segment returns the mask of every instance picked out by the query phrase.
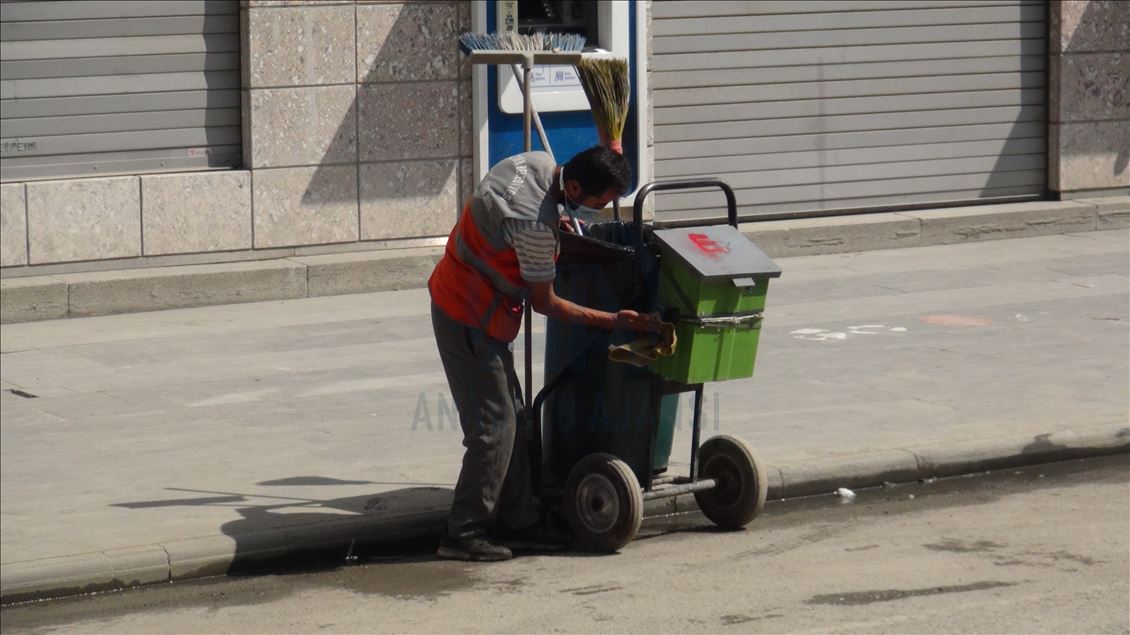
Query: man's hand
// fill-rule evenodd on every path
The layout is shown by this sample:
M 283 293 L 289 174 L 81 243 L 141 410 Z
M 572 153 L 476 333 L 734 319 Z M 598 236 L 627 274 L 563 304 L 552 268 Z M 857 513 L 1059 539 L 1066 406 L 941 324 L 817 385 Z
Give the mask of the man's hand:
M 568 215 L 564 215 L 559 217 L 560 223 L 560 229 L 568 233 L 576 233 L 575 229 L 573 225 L 572 220 Z M 578 220 L 578 222 L 583 228 L 584 224 L 583 222 Z
M 529 283 L 531 305 L 534 311 L 551 318 L 569 322 L 594 326 L 607 329 L 629 329 L 639 331 L 662 332 L 660 316 L 656 314 L 641 314 L 632 310 L 622 310 L 616 313 L 611 313 L 587 307 L 581 306 L 556 296 L 552 281 Z
M 617 313 L 615 318 L 616 328 L 627 329 L 632 329 L 638 331 L 659 332 L 662 330 L 661 321 L 658 315 L 654 314 L 641 314 L 632 310 L 622 310 Z

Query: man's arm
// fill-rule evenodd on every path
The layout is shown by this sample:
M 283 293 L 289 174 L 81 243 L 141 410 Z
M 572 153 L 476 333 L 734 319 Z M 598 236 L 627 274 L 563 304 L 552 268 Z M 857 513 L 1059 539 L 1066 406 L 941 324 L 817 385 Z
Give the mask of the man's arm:
M 605 312 L 576 304 L 557 296 L 553 288 L 553 282 L 530 282 L 531 296 L 531 305 L 533 310 L 550 318 L 607 329 L 630 329 L 640 331 L 660 331 L 660 323 L 650 317 L 631 310 L 622 310 L 616 313 Z

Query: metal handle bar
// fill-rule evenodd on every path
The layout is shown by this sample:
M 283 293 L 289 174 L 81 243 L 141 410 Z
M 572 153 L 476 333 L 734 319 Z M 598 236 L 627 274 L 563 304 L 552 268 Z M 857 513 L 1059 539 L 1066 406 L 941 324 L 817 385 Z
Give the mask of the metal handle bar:
M 688 189 L 712 188 L 716 187 L 722 190 L 727 200 L 728 220 L 729 224 L 736 228 L 738 227 L 736 200 L 733 190 L 729 185 L 718 179 L 700 179 L 678 180 L 648 183 L 641 187 L 636 195 L 633 210 L 633 225 L 638 239 L 642 244 L 643 234 L 643 205 L 647 196 L 654 191 L 662 191 Z

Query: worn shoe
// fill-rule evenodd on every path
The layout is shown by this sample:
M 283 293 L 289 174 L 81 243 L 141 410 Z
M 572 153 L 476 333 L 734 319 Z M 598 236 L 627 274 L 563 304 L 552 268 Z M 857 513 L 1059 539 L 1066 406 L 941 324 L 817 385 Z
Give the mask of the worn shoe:
M 439 558 L 469 561 L 501 561 L 511 559 L 514 555 L 509 548 L 499 545 L 488 539 L 479 537 L 465 538 L 454 538 L 446 535 L 441 541 L 436 553 Z
M 523 529 L 512 531 L 496 531 L 496 537 L 498 542 L 514 551 L 537 552 L 549 552 L 560 551 L 567 548 L 572 542 L 572 536 L 552 530 L 540 525 L 533 525 Z

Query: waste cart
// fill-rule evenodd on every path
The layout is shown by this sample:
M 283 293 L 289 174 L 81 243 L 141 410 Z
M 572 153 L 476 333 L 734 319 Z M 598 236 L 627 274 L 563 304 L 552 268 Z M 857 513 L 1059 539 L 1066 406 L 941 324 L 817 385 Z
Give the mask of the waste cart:
M 649 183 L 637 192 L 631 225 L 618 221 L 591 226 L 586 236 L 563 235 L 554 292 L 568 300 L 610 312 L 625 309 L 661 313 L 664 320 L 675 324 L 678 341 L 674 354 L 642 368 L 609 361 L 609 349 L 639 337 L 632 331 L 610 331 L 549 320 L 546 333 L 545 384 L 529 408 L 532 459 L 536 483 L 543 500 L 554 506 L 583 544 L 600 551 L 615 551 L 633 539 L 642 521 L 644 501 L 692 493 L 704 514 L 719 526 L 737 528 L 751 522 L 765 503 L 767 485 L 764 469 L 754 450 L 742 440 L 721 434 L 700 445 L 703 383 L 751 376 L 768 280 L 781 274 L 780 268 L 737 230 L 736 202 L 731 188 L 720 180 L 708 179 Z M 727 198 L 729 224 L 660 229 L 642 224 L 643 201 L 654 191 L 719 188 Z M 688 475 L 667 475 L 680 393 L 694 393 L 690 466 Z

